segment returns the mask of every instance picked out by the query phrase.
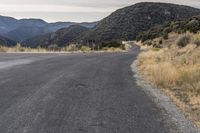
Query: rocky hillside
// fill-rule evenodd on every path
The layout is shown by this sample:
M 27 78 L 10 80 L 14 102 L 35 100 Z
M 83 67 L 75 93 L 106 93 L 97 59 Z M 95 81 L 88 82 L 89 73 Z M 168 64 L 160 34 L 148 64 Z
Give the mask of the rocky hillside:
M 55 45 L 61 47 L 68 45 L 71 42 L 75 42 L 84 32 L 88 31 L 88 28 L 78 25 L 73 25 L 69 27 L 61 29 L 53 33 L 46 34 L 44 35 L 31 38 L 24 41 L 22 43 L 23 46 L 33 47 L 37 47 L 39 46 L 43 47 L 47 47 L 51 45 Z
M 175 21 L 169 22 L 159 26 L 154 27 L 147 31 L 141 33 L 137 36 L 137 40 L 140 41 L 144 42 L 145 41 L 150 40 L 161 37 L 165 39 L 167 39 L 170 32 L 180 33 L 184 33 L 188 31 L 194 33 L 198 33 L 196 32 L 200 31 L 200 16 L 196 16 L 191 18 L 186 19 L 182 19 Z
M 84 36 L 81 38 L 84 40 L 95 40 L 98 44 L 98 42 L 116 40 L 134 40 L 139 32 L 145 31 L 157 25 L 163 24 L 164 23 L 170 21 L 176 20 L 182 18 L 186 18 L 194 16 L 200 14 L 200 9 L 198 9 L 186 6 L 180 5 L 161 3 L 154 3 L 142 2 L 144 3 L 139 3 L 116 11 L 98 23 L 98 25 L 91 30 Z

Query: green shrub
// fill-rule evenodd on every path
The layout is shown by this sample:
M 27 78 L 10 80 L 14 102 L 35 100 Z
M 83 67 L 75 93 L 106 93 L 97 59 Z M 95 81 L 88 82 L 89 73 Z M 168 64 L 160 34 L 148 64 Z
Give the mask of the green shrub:
M 176 43 L 176 45 L 180 47 L 184 47 L 188 44 L 190 43 L 191 37 L 189 35 L 185 34 L 186 35 L 181 35 L 178 39 Z
M 199 30 L 199 21 L 197 20 L 192 20 L 187 23 L 189 24 L 186 24 L 186 27 L 190 32 L 195 33 Z
M 110 47 L 117 48 L 122 48 L 123 46 L 124 45 L 120 42 L 116 41 L 107 41 L 109 42 L 104 42 L 100 45 L 101 49 L 105 47 L 112 48 Z
M 166 33 L 170 33 L 172 31 L 170 27 L 168 27 L 164 29 L 165 34 Z

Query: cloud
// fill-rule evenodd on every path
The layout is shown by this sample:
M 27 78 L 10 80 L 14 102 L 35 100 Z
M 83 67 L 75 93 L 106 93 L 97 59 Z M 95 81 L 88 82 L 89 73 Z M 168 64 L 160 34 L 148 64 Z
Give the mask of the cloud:
M 18 19 L 25 18 L 41 18 L 48 22 L 64 21 L 81 22 L 91 22 L 100 20 L 106 16 L 107 16 L 111 13 L 107 12 L 73 12 L 75 13 L 71 12 L 70 13 L 66 12 L 16 12 L 2 13 L 0 12 L 1 15 L 8 16 L 13 16 Z
M 0 12 L 111 12 L 116 9 L 114 8 L 109 8 L 108 6 L 108 8 L 86 7 L 82 6 L 62 5 L 25 5 L 27 4 L 19 5 L 14 4 L 16 5 L 11 4 L 13 5 L 0 4 Z
M 172 3 L 188 5 L 196 7 L 200 7 L 200 1 L 198 0 L 0 0 L 1 1 L 0 6 L 0 14 L 2 15 L 11 16 L 19 18 L 40 18 L 44 19 L 48 21 L 58 21 L 62 20 L 63 21 L 67 20 L 76 21 L 93 21 L 101 19 L 105 17 L 111 13 L 112 12 L 120 8 L 127 6 L 132 5 L 139 2 L 145 2 L 143 1 L 150 2 L 159 2 Z

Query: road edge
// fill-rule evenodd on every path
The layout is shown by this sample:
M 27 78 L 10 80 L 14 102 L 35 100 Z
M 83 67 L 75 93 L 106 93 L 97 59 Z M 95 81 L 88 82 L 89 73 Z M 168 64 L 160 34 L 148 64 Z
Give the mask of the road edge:
M 131 68 L 133 72 L 133 76 L 136 80 L 137 85 L 140 86 L 145 93 L 152 98 L 155 103 L 160 107 L 165 110 L 168 116 L 176 125 L 179 130 L 183 133 L 200 133 L 200 129 L 199 129 L 189 120 L 185 117 L 183 113 L 179 111 L 178 107 L 173 103 L 171 99 L 167 96 L 160 90 L 152 85 L 147 81 L 144 78 L 138 71 L 137 68 L 137 60 L 136 60 L 132 63 Z

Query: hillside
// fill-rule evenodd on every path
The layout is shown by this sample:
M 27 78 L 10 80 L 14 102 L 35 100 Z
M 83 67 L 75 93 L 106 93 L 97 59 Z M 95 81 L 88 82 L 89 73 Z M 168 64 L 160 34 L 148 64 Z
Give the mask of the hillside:
M 137 40 L 142 42 L 154 39 L 159 37 L 167 39 L 170 32 L 181 33 L 185 33 L 187 31 L 194 33 L 198 33 L 196 32 L 200 31 L 200 16 L 196 16 L 191 18 L 185 19 L 183 19 L 166 23 L 162 25 L 154 27 L 147 31 L 141 33 L 137 36 Z
M 47 25 L 48 23 L 40 19 L 21 19 L 19 20 L 11 17 L 1 16 L 0 17 L 0 35 L 3 35 L 16 29 L 20 27 L 25 27 L 29 26 L 34 27 L 43 27 Z
M 0 35 L 2 35 L 9 32 L 10 31 L 14 29 L 17 25 L 17 19 L 11 17 L 1 16 L 0 17 Z
M 49 31 L 54 32 L 62 28 L 66 28 L 71 26 L 74 25 L 78 25 L 88 28 L 92 28 L 96 26 L 98 22 L 85 22 L 81 23 L 69 22 L 56 22 L 54 23 L 49 23 L 45 28 Z
M 48 33 L 50 33 L 50 31 L 43 27 L 31 26 L 21 26 L 23 27 L 19 27 L 3 35 L 8 38 L 9 38 L 18 42 L 22 42 L 22 41 L 32 37 L 42 35 Z
M 142 2 L 144 3 L 140 3 L 121 9 L 120 9 L 114 12 L 109 16 L 104 19 L 98 23 L 98 25 L 91 30 L 84 36 L 83 35 L 82 40 L 95 40 L 98 44 L 98 42 L 116 40 L 134 40 L 139 32 L 145 31 L 157 25 L 163 24 L 164 23 L 168 21 L 171 21 L 176 20 L 182 18 L 186 18 L 194 16 L 200 14 L 200 9 L 198 9 L 186 6 L 180 5 L 161 3 L 156 3 Z
M 82 26 L 76 25 L 69 26 L 71 27 L 61 29 L 53 33 L 47 34 L 44 35 L 31 38 L 24 41 L 22 43 L 23 46 L 34 47 L 40 46 L 43 47 L 48 47 L 50 45 L 55 45 L 55 44 L 60 47 L 68 45 L 70 42 L 74 42 L 78 38 L 85 32 L 88 31 L 88 28 Z
M 0 46 L 15 46 L 16 44 L 16 42 L 5 37 L 1 36 L 0 37 Z
M 200 31 L 200 16 L 196 16 L 188 19 L 184 19 L 168 23 L 161 26 L 155 27 L 148 31 L 140 34 L 137 38 L 138 40 L 137 44 L 141 46 L 141 53 L 138 55 L 137 64 L 138 69 L 145 79 L 156 86 L 156 88 L 159 88 L 171 97 L 172 101 L 176 103 L 181 111 L 185 113 L 187 117 L 196 123 L 200 128 L 200 114 L 199 116 L 200 108 Z

